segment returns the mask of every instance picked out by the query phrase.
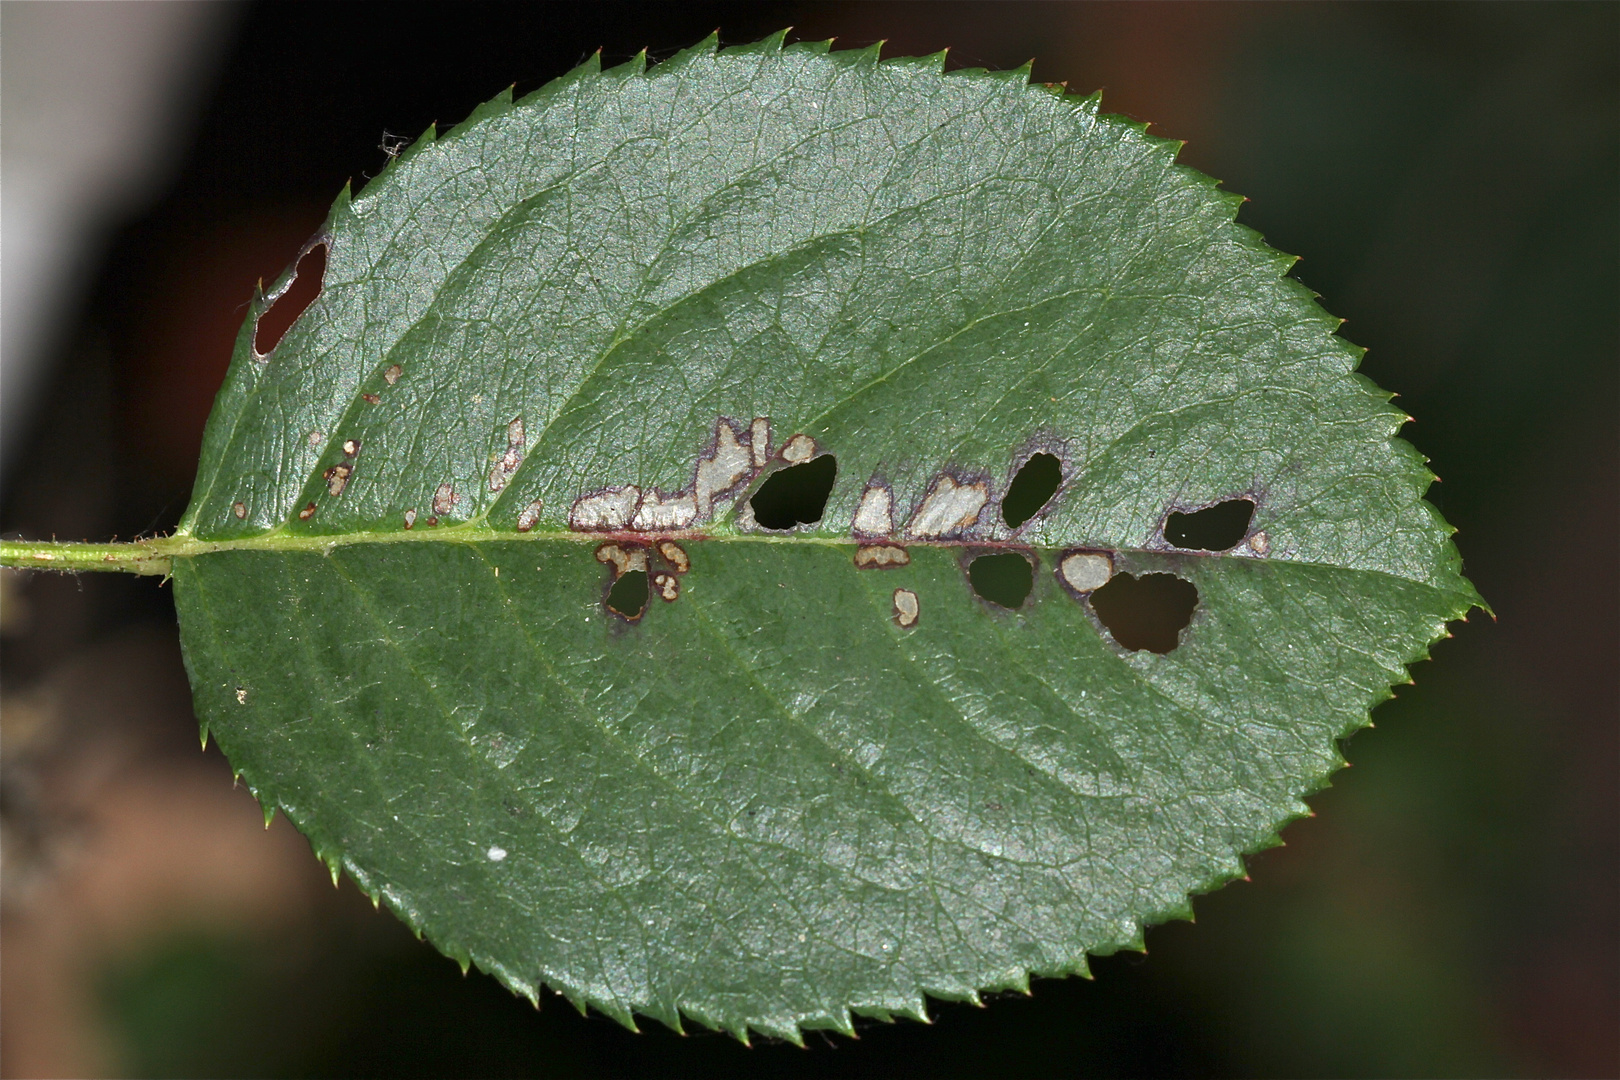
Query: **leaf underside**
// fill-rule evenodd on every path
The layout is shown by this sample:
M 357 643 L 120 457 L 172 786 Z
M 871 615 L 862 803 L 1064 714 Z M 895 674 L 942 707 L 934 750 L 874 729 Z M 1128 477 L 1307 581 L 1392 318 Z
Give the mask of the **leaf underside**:
M 1175 145 L 1012 73 L 942 72 L 943 57 L 891 60 L 775 39 L 737 49 L 701 45 L 656 67 L 587 65 L 521 101 L 496 99 L 444 137 L 426 136 L 327 221 L 323 292 L 266 358 L 253 351 L 256 321 L 286 283 L 255 300 L 212 417 L 184 534 L 213 547 L 174 562 L 176 599 L 200 717 L 265 806 L 284 810 L 336 872 L 340 867 L 444 951 L 533 998 L 541 984 L 632 1024 L 634 1013 L 798 1040 L 804 1027 L 851 1029 L 851 1015 L 923 1016 L 926 994 L 958 999 L 1086 969 L 1086 955 L 1140 946 L 1143 924 L 1189 914 L 1188 895 L 1230 881 L 1342 762 L 1335 746 L 1475 600 L 1442 522 L 1421 497 L 1433 476 L 1394 432 L 1406 418 L 1354 370 L 1359 357 L 1277 254 L 1232 219 L 1240 199 L 1174 162 Z M 1194 617 L 1168 654 L 1120 648 L 1063 567 L 1074 550 L 1105 555 L 1112 573 L 1174 573 L 1199 590 Z M 784 532 L 760 528 L 748 500 L 774 471 L 832 454 L 837 476 L 821 520 Z M 1177 551 L 1164 537 L 1166 515 L 1239 497 L 1255 504 L 1244 542 L 1223 553 Z M 1036 565 L 1033 591 L 1016 611 L 983 602 L 968 583 L 967 560 L 989 549 L 1023 551 Z M 998 511 L 1015 471 L 1036 452 L 1061 462 L 1058 494 L 1015 530 Z M 631 623 L 604 606 L 615 556 L 675 584 Z M 905 565 L 857 570 L 859 540 L 903 548 Z

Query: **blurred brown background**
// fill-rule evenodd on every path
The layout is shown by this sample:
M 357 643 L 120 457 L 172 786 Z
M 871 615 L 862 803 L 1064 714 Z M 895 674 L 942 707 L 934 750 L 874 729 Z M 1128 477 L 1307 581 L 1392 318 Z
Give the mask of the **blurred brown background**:
M 1612 1076 L 1620 1072 L 1620 807 L 1617 803 L 1617 375 L 1620 364 L 1620 8 L 1613 4 L 802 4 L 258 5 L 4 5 L 5 365 L 1 530 L 13 537 L 109 538 L 171 528 L 185 504 L 205 417 L 255 280 L 278 276 L 343 186 L 380 170 L 383 138 L 453 123 L 510 83 L 530 91 L 601 47 L 611 63 L 647 46 L 662 57 L 718 28 L 733 43 L 791 25 L 796 39 L 887 40 L 890 55 L 950 48 L 953 65 L 1013 68 L 1034 56 L 1034 78 L 1067 84 L 1188 143 L 1182 158 L 1251 198 L 1239 218 L 1305 259 L 1294 271 L 1370 350 L 1363 368 L 1419 419 L 1407 432 L 1445 480 L 1432 491 L 1498 621 L 1476 614 L 1346 748 L 1353 763 L 1278 850 L 1250 859 L 1252 880 L 1197 901 L 1198 920 L 1149 931 L 1149 954 L 1098 961 L 1095 981 L 1050 981 L 982 1008 L 939 1006 L 934 1024 L 867 1025 L 858 1039 L 743 1048 L 717 1035 L 632 1034 L 547 996 L 538 1012 L 445 959 L 326 874 L 283 819 L 269 827 L 216 751 L 199 752 L 167 591 L 152 579 L 4 577 L 0 774 L 4 829 L 0 1069 L 6 1076 L 669 1075 L 957 1075 Z

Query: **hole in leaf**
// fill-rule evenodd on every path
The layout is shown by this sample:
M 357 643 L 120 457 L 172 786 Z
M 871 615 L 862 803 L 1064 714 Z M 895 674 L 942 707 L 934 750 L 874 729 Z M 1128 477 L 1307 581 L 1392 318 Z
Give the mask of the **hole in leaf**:
M 1255 506 L 1249 499 L 1232 499 L 1193 513 L 1171 512 L 1163 529 L 1166 541 L 1176 547 L 1195 550 L 1224 551 L 1237 545 L 1247 533 Z
M 1127 573 L 1119 573 L 1089 596 L 1092 608 L 1118 644 L 1133 651 L 1146 650 L 1167 654 L 1178 646 L 1180 631 L 1188 625 L 1198 602 L 1198 591 L 1192 583 L 1168 573 L 1153 573 L 1137 578 Z
M 969 565 L 968 576 L 973 589 L 981 598 L 1005 608 L 1014 609 L 1021 607 L 1029 595 L 1033 585 L 1033 568 L 1028 559 L 1016 553 L 1004 552 L 979 556 Z
M 768 477 L 749 502 L 757 524 L 766 529 L 787 530 L 801 524 L 813 524 L 821 519 L 836 476 L 836 459 L 831 455 L 823 455 L 808 462 L 779 470 Z
M 293 280 L 288 287 L 261 315 L 255 328 L 254 349 L 261 356 L 269 354 L 302 313 L 321 292 L 326 264 L 326 244 L 320 244 L 305 253 L 298 262 Z
M 639 569 L 624 573 L 614 581 L 608 593 L 606 603 L 608 608 L 616 614 L 632 622 L 641 617 L 649 601 L 648 573 Z
M 1040 511 L 1057 491 L 1062 479 L 1061 464 L 1055 456 L 1047 453 L 1036 453 L 1023 465 L 1015 476 L 1002 503 L 1003 518 L 1008 528 L 1016 528 Z

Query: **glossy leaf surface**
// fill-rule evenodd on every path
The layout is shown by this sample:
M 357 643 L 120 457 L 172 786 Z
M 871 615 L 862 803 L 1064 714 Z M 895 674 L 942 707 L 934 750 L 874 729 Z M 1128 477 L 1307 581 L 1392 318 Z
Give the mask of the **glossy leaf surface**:
M 518 103 L 496 100 L 442 139 L 423 139 L 328 221 L 323 292 L 266 358 L 253 352 L 256 301 L 211 421 L 194 499 L 181 530 L 208 550 L 175 560 L 176 597 L 200 715 L 263 803 L 286 811 L 315 847 L 442 948 L 531 996 L 542 983 L 629 1022 L 633 1013 L 798 1039 L 801 1027 L 849 1028 L 850 1014 L 921 1015 L 924 992 L 954 998 L 1085 968 L 1085 956 L 1139 944 L 1142 924 L 1187 913 L 1187 896 L 1233 878 L 1341 762 L 1335 745 L 1474 600 L 1440 519 L 1420 498 L 1432 476 L 1394 432 L 1405 417 L 1353 370 L 1359 357 L 1277 254 L 1231 220 L 1239 199 L 1173 162 L 1174 146 L 1015 74 L 941 73 L 941 59 L 893 60 L 771 41 L 741 49 L 696 48 L 654 68 L 582 69 Z M 1191 621 L 1165 654 L 1121 648 L 1090 606 L 1090 590 L 1120 572 L 1176 574 L 1199 591 Z M 774 472 L 821 463 L 835 476 L 820 519 L 784 531 L 759 527 L 750 499 Z M 1223 552 L 1177 550 L 1163 536 L 1166 517 L 1238 497 L 1255 504 L 1243 541 Z M 1013 611 L 978 598 L 966 567 L 986 550 L 1021 551 L 1036 567 L 1029 597 Z M 1063 479 L 1049 503 L 1011 529 L 998 502 L 1034 454 L 1056 457 Z M 647 573 L 653 593 L 632 622 L 604 604 L 616 570 Z

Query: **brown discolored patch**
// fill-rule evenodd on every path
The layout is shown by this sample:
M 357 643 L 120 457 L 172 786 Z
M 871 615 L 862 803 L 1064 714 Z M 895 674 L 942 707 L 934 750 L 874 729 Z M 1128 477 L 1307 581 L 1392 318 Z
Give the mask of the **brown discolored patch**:
M 409 530 L 413 528 L 417 517 L 416 509 L 412 508 L 404 511 L 403 517 L 405 530 Z
M 375 405 L 380 403 L 381 399 L 379 395 L 367 392 L 362 394 L 362 399 L 369 404 Z
M 673 574 L 665 572 L 660 572 L 653 575 L 652 579 L 653 589 L 665 602 L 673 602 L 679 597 L 680 583 L 677 577 Z
M 239 520 L 244 519 L 247 515 L 247 508 L 244 502 L 238 501 L 232 504 L 232 511 L 235 517 Z
M 453 485 L 447 482 L 441 484 L 436 490 L 432 500 L 432 509 L 436 515 L 447 515 L 451 513 L 458 498 L 454 492 Z
M 317 508 L 317 504 L 311 501 L 297 513 L 300 520 L 307 520 L 313 516 Z
M 347 464 L 337 464 L 326 470 L 323 475 L 327 482 L 329 495 L 336 498 L 341 495 L 353 471 L 352 467 Z
M 544 507 L 543 500 L 537 498 L 532 501 L 521 510 L 517 519 L 516 526 L 517 532 L 528 532 L 537 524 Z
M 854 556 L 854 565 L 859 569 L 883 569 L 903 567 L 910 563 L 909 553 L 902 546 L 882 544 L 881 545 L 863 545 L 858 548 Z
M 498 492 L 504 489 L 523 461 L 525 448 L 525 435 L 522 417 L 517 415 L 508 424 L 506 430 L 507 447 L 492 467 L 488 479 L 490 492 Z
M 690 568 L 690 559 L 684 549 L 678 544 L 670 540 L 660 540 L 657 546 L 659 553 L 677 574 L 686 574 Z
M 920 614 L 920 605 L 916 593 L 907 589 L 895 589 L 893 595 L 893 617 L 896 624 L 905 630 L 917 624 Z
M 425 524 L 429 527 L 436 527 L 439 523 L 439 519 L 435 516 L 430 515 L 426 520 Z

